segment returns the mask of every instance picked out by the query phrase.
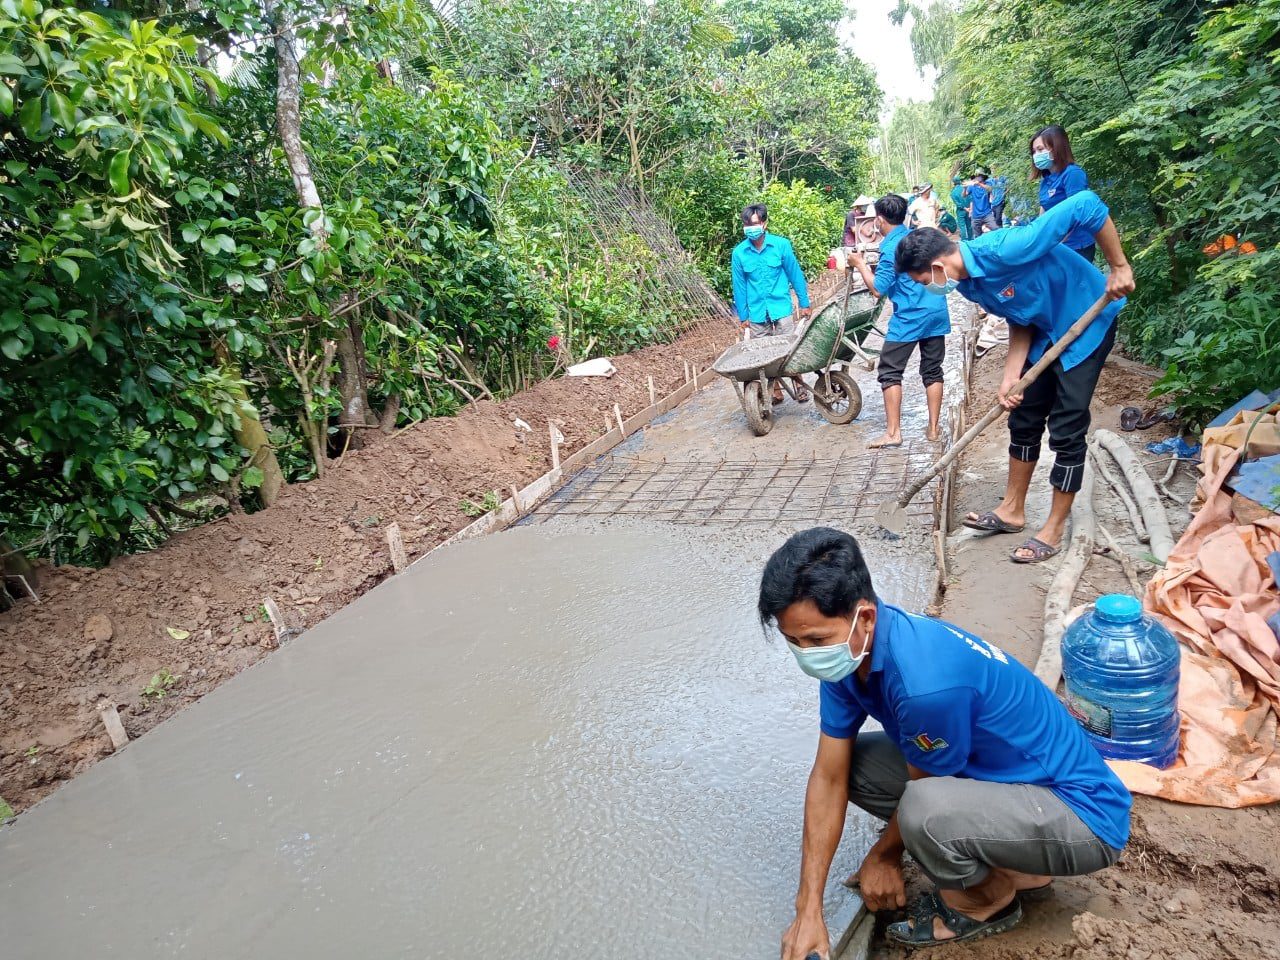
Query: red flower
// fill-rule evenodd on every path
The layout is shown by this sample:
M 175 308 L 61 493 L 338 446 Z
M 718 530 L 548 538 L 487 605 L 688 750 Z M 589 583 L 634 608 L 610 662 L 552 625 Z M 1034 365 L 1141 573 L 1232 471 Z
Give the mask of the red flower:
M 554 352 L 558 350 L 560 346 L 560 337 L 557 335 L 552 335 L 547 341 L 547 346 L 550 351 Z

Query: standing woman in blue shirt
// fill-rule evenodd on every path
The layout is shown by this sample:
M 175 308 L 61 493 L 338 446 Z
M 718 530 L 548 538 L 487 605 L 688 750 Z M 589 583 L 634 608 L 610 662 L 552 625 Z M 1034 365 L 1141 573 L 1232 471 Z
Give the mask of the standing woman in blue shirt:
M 1041 129 L 1031 140 L 1029 146 L 1033 168 L 1033 176 L 1040 180 L 1039 196 L 1042 212 L 1048 211 L 1069 197 L 1088 189 L 1088 178 L 1084 170 L 1075 162 L 1066 130 L 1058 124 Z M 1092 263 L 1097 252 L 1094 237 L 1084 228 L 1075 228 L 1062 242 Z

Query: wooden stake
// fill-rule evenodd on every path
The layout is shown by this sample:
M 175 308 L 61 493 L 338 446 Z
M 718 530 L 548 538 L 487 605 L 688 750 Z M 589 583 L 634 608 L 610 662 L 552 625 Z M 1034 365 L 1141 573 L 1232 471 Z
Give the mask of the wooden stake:
M 560 469 L 560 458 L 559 445 L 562 438 L 554 424 L 548 421 L 549 434 L 550 440 L 552 469 L 556 470 Z
M 619 431 L 625 439 L 625 428 L 619 404 L 615 403 L 613 408 Z
M 98 705 L 99 715 L 112 743 L 113 750 L 118 750 L 127 744 L 129 740 L 127 733 L 124 728 L 115 704 L 103 699 Z
M 389 548 L 394 573 L 399 573 L 409 565 L 400 529 L 397 522 L 391 522 L 386 529 L 386 537 Z
M 687 384 L 690 380 L 689 365 L 688 361 L 683 358 L 682 357 L 682 361 L 684 370 L 684 379 Z
M 509 487 L 511 492 L 512 500 L 514 506 L 517 514 L 522 513 L 522 508 L 519 493 L 516 487 L 513 485 Z
M 650 399 L 650 406 L 656 405 L 657 401 L 657 398 L 655 386 L 652 376 L 648 376 L 647 379 L 648 390 Z

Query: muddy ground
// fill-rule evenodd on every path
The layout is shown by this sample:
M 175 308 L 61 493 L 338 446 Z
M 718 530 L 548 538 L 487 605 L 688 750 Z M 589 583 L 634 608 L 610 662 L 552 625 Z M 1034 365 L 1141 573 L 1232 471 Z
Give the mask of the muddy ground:
M 1239 958 L 1245 960 L 1280 957 L 1280 810 L 1275 805 L 1238 811 L 1182 805 L 1140 796 L 1135 798 L 1132 839 L 1120 864 L 1093 876 L 1055 880 L 1056 894 L 1049 902 L 1029 905 L 1022 926 L 1000 937 L 937 950 L 937 955 L 960 960 L 996 960 L 1068 958 L 1151 960 Z M 1006 557 L 1022 538 L 958 534 L 952 538 L 950 579 L 940 615 L 986 636 L 1031 667 L 1038 656 L 1045 590 L 1054 573 L 1054 565 L 1013 565 Z M 957 476 L 953 530 L 967 510 L 991 508 L 1000 499 L 1007 459 L 1007 431 L 994 428 L 963 456 Z M 1143 406 L 1152 380 L 1133 365 L 1117 359 L 1105 368 L 1093 405 L 1093 426 L 1119 432 L 1119 410 L 1126 405 Z M 1105 556 L 1094 556 L 1080 582 L 1073 603 L 1088 603 L 1104 592 L 1129 591 L 1119 564 Z M 998 347 L 975 364 L 971 392 L 970 422 L 984 410 L 998 385 L 1005 351 Z M 1102 484 L 1094 493 L 1097 516 L 1137 558 L 1142 552 L 1120 507 Z M 1029 506 L 1028 533 L 1048 511 L 1047 469 L 1038 472 Z M 1140 447 L 1173 432 L 1166 427 L 1126 434 L 1144 462 L 1157 459 Z M 1195 482 L 1192 468 L 1182 466 L 1170 489 L 1189 500 Z M 1169 517 L 1177 537 L 1189 520 L 1186 510 L 1169 504 Z M 872 957 L 899 959 L 907 954 L 885 946 L 878 930 Z M 1152 464 L 1149 471 L 1160 478 L 1166 464 Z M 925 886 L 916 875 L 913 889 Z
M 26 601 L 0 616 L 0 796 L 20 812 L 111 751 L 95 706 L 103 697 L 117 705 L 128 734 L 135 738 L 269 653 L 277 643 L 261 604 L 267 595 L 276 599 L 290 628 L 303 631 L 369 590 L 391 572 L 385 529 L 393 521 L 399 523 L 410 559 L 423 554 L 471 521 L 463 501 L 482 502 L 487 492 L 526 484 L 550 469 L 549 420 L 565 436 L 565 456 L 603 434 L 616 402 L 627 417 L 649 404 L 647 377 L 652 376 L 660 398 L 684 383 L 686 359 L 704 369 L 735 335 L 731 323 L 714 319 L 672 342 L 613 359 L 619 371 L 611 378 L 566 378 L 543 382 L 501 403 L 479 402 L 454 417 L 428 420 L 348 455 L 322 479 L 289 487 L 271 510 L 228 516 L 177 536 L 152 553 L 121 557 L 101 570 L 67 567 L 39 570 L 39 605 Z M 151 684 L 162 670 L 176 680 Z M 527 432 L 514 424 L 517 417 L 532 428 Z

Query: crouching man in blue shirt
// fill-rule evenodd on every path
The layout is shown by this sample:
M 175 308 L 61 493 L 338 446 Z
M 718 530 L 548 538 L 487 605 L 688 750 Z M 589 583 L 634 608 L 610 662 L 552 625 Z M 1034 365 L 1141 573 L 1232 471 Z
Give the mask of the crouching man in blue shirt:
M 1028 227 L 993 232 L 958 244 L 938 230 L 920 229 L 909 234 L 896 248 L 895 267 L 936 292 L 959 291 L 962 296 L 1009 322 L 1010 338 L 999 400 L 1010 413 L 1009 473 L 1003 500 L 992 510 L 967 514 L 964 526 L 992 533 L 1019 533 L 1025 527 L 1025 497 L 1040 454 L 1042 437 L 1047 424 L 1050 447 L 1057 457 L 1049 479 L 1054 490 L 1050 514 L 1040 531 L 1012 552 L 1011 559 L 1019 563 L 1041 562 L 1059 553 L 1075 495 L 1083 480 L 1092 395 L 1115 338 L 1116 317 L 1135 285 L 1109 211 L 1096 194 L 1084 190 L 1050 209 Z M 1112 301 L 1022 396 L 1010 393 L 1015 382 L 1105 293 Z M 1111 267 L 1107 276 L 1060 241 L 1079 227 L 1092 234 Z
M 854 875 L 865 903 L 873 911 L 906 907 L 901 857 L 908 851 L 937 887 L 908 906 L 908 919 L 888 926 L 890 940 L 917 948 L 1004 932 L 1020 922 L 1024 897 L 1049 894 L 1053 877 L 1091 873 L 1115 863 L 1128 839 L 1131 796 L 1051 690 L 1022 665 L 991 644 L 945 622 L 906 613 L 877 599 L 869 571 L 855 538 L 829 527 L 797 532 L 767 561 L 757 603 L 763 623 L 775 622 L 803 671 L 820 680 L 820 738 L 805 798 L 802 858 L 795 919 L 783 938 L 782 960 L 802 960 L 814 952 L 826 959 L 830 948 L 821 905 L 828 875 L 850 802 L 888 823 Z M 868 717 L 880 723 L 884 732 L 862 732 Z

